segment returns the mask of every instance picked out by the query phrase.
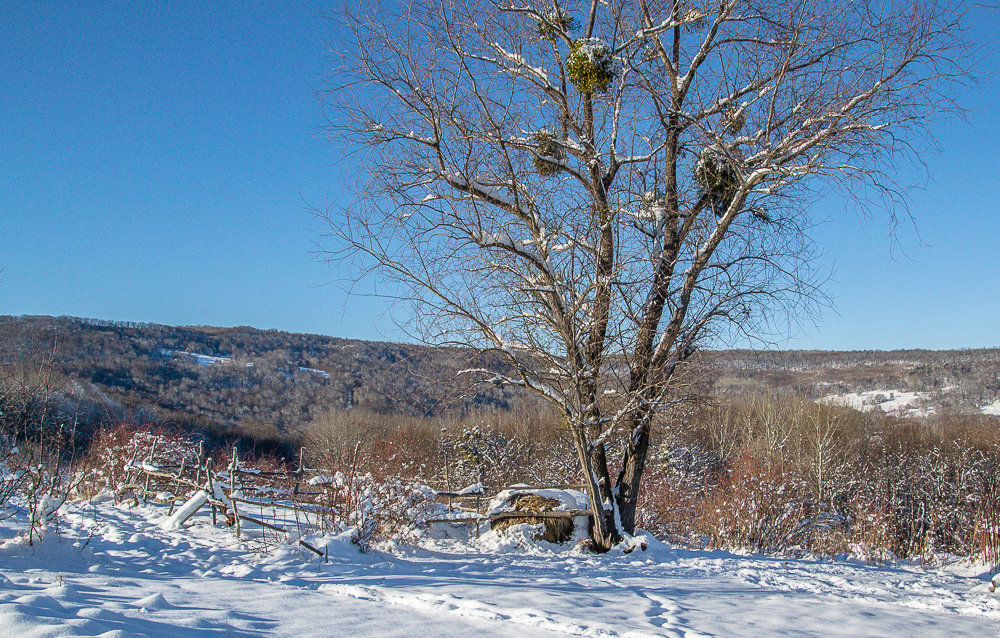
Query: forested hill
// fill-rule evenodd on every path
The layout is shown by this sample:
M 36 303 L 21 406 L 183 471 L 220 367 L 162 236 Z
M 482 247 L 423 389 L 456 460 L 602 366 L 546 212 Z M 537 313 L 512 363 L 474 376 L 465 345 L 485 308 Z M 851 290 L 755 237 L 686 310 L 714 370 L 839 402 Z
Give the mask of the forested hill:
M 470 394 L 455 381 L 456 371 L 470 366 L 470 354 L 464 350 L 355 340 L 250 328 L 178 327 L 62 317 L 2 316 L 0 320 L 0 374 L 8 380 L 31 377 L 33 383 L 47 383 L 74 402 L 72 410 L 113 412 L 133 418 L 177 423 L 199 429 L 227 430 L 236 427 L 242 432 L 271 436 L 307 426 L 323 413 L 359 407 L 377 412 L 424 416 L 472 412 L 482 409 L 506 410 L 531 400 L 509 388 L 492 387 Z M 812 351 L 719 351 L 698 353 L 704 373 L 718 392 L 768 391 L 791 392 L 811 398 L 868 391 L 919 391 L 923 407 L 973 412 L 1000 399 L 1000 349 L 943 351 L 918 350 L 834 352 Z
M 178 327 L 62 317 L 30 316 L 1 316 L 0 321 L 0 376 L 54 374 L 63 382 L 69 381 L 73 392 L 110 409 L 148 410 L 158 419 L 217 429 L 238 426 L 245 431 L 273 434 L 304 426 L 327 410 L 362 407 L 381 412 L 431 416 L 447 411 L 466 411 L 487 407 L 507 409 L 512 398 L 503 388 L 490 388 L 468 397 L 454 382 L 455 372 L 469 365 L 469 354 L 460 350 L 344 339 L 250 328 Z

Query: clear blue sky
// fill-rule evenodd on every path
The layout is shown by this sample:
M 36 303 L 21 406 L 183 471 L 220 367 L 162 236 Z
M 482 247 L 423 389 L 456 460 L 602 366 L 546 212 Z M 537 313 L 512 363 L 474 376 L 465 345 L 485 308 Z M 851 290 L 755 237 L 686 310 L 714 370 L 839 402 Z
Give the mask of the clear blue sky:
M 328 2 L 71 2 L 6 0 L 0 4 L 0 290 L 0 314 L 54 314 L 173 324 L 242 325 L 370 339 L 400 338 L 379 301 L 362 297 L 347 298 L 338 287 L 322 285 L 338 276 L 311 253 L 318 228 L 306 204 L 322 207 L 336 200 L 350 171 L 337 167 L 338 149 L 320 137 L 321 110 L 312 90 L 321 86 L 334 29 L 321 15 Z M 910 194 L 916 225 L 898 227 L 894 246 L 883 214 L 864 221 L 835 201 L 825 200 L 820 216 L 828 219 L 815 234 L 835 275 L 826 289 L 837 309 L 824 311 L 818 326 L 808 325 L 783 347 L 837 349 L 917 347 L 936 348 L 1000 346 L 1000 78 L 1000 56 L 994 49 L 980 69 L 991 76 L 959 96 L 969 118 L 945 121 L 935 130 L 942 151 L 927 155 L 929 181 L 915 170 L 907 181 L 926 182 L 926 189 Z M 1000 15 L 981 11 L 972 34 L 981 45 L 1000 39 Z

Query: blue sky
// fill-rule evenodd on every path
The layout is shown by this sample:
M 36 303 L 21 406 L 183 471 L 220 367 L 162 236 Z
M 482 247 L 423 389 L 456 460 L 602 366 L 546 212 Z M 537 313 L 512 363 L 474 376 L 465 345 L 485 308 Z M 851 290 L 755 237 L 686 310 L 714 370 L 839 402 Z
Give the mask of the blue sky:
M 347 296 L 330 282 L 339 275 L 313 253 L 318 227 L 309 209 L 336 201 L 351 173 L 338 165 L 338 149 L 321 138 L 322 110 L 312 90 L 322 85 L 334 29 L 322 16 L 327 2 L 25 2 L 6 0 L 0 10 L 0 314 L 54 314 L 173 324 L 242 325 L 370 339 L 401 339 L 378 300 Z M 1000 54 L 993 49 L 982 64 L 983 82 L 957 95 L 968 115 L 943 121 L 934 129 L 941 151 L 923 156 L 928 168 L 903 172 L 904 181 L 926 184 L 910 197 L 916 227 L 906 222 L 892 235 L 884 213 L 862 219 L 838 201 L 824 200 L 816 216 L 826 220 L 814 233 L 834 274 L 826 289 L 836 306 L 780 346 L 794 348 L 851 349 L 912 347 L 941 348 L 1000 346 L 1000 251 L 997 228 L 1000 217 L 1000 78 Z M 1000 14 L 978 12 L 971 36 L 986 46 L 1000 39 Z

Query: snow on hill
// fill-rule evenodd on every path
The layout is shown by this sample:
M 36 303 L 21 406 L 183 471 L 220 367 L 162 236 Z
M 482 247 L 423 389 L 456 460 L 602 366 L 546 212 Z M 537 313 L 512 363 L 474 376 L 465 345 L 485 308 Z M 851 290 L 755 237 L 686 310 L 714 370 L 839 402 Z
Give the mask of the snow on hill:
M 1000 399 L 990 404 L 981 407 L 979 411 L 983 414 L 995 416 L 1000 416 Z
M 923 400 L 919 393 L 897 390 L 871 390 L 869 391 L 827 395 L 819 399 L 819 402 L 850 407 L 858 410 L 865 411 L 880 409 L 887 413 L 891 413 L 909 416 L 925 416 L 934 412 L 933 408 L 922 406 Z
M 66 505 L 60 532 L 31 547 L 11 540 L 0 544 L 0 636 L 197 636 L 201 635 L 274 636 L 431 636 L 438 637 L 537 636 L 977 636 L 996 633 L 1000 616 L 1000 594 L 989 593 L 985 577 L 971 567 L 872 566 L 856 562 L 798 560 L 679 549 L 649 540 L 649 550 L 599 556 L 491 532 L 472 542 L 427 540 L 422 547 L 360 554 L 346 535 L 309 539 L 329 553 L 329 564 L 309 552 L 263 539 L 239 541 L 201 512 L 179 530 L 162 529 L 168 510 L 162 506 L 117 506 L 107 500 Z
M 182 356 L 191 358 L 198 366 L 209 366 L 219 364 L 228 364 L 233 358 L 226 356 L 216 356 L 186 351 L 176 351 L 161 348 L 161 353 L 165 356 L 171 357 L 176 356 Z M 247 365 L 252 367 L 252 363 Z
M 203 367 L 229 364 L 233 359 L 228 356 L 217 356 L 198 353 L 187 351 L 178 351 L 160 348 L 161 355 L 169 357 L 188 357 L 196 364 Z M 330 374 L 323 370 L 308 367 L 296 366 L 298 371 L 313 374 L 324 379 L 330 379 Z M 254 367 L 254 362 L 243 362 L 244 367 Z

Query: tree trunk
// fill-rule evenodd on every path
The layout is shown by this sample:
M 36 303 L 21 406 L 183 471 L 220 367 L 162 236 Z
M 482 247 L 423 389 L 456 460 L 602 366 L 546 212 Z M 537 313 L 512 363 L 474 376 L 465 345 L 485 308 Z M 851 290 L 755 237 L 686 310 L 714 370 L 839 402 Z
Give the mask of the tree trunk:
M 622 529 L 629 534 L 634 534 L 639 492 L 642 474 L 645 468 L 649 444 L 649 430 L 648 421 L 644 419 L 641 425 L 633 425 L 632 431 L 633 435 L 627 448 L 623 460 L 622 468 L 617 481 L 617 503 Z M 632 417 L 634 423 L 637 417 Z
M 611 499 L 604 496 L 605 492 L 610 494 L 610 482 L 606 462 L 603 458 L 603 447 L 600 454 L 590 455 L 583 426 L 574 426 L 573 431 L 573 439 L 584 476 L 590 503 L 592 526 L 590 535 L 596 552 L 606 552 L 619 543 L 622 537 L 620 531 L 616 526 L 613 509 L 609 512 L 604 505 L 605 501 L 611 503 Z

